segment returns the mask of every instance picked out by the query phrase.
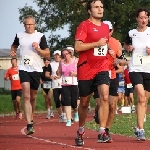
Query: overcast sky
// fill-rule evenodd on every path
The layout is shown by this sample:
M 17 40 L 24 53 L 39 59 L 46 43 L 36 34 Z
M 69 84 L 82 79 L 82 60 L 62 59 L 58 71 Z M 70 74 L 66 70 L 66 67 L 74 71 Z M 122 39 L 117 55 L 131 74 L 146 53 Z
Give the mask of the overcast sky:
M 23 24 L 20 24 L 19 19 L 19 15 L 18 8 L 22 8 L 26 3 L 30 6 L 36 7 L 36 4 L 33 3 L 32 0 L 1 0 L 0 7 L 0 21 L 0 49 L 3 48 L 10 48 L 11 45 L 14 39 L 16 33 L 24 30 Z M 59 33 L 63 37 L 67 36 L 67 29 L 63 30 L 60 30 Z M 48 34 L 46 34 L 46 37 L 48 37 Z

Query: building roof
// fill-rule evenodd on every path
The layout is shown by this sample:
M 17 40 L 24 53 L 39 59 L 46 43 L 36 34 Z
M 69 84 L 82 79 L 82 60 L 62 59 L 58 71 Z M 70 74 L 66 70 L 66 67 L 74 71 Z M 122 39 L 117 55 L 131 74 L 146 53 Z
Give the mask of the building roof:
M 0 58 L 6 58 L 11 56 L 9 56 L 10 52 L 10 49 L 0 49 Z M 17 56 L 19 56 L 19 48 L 17 51 Z

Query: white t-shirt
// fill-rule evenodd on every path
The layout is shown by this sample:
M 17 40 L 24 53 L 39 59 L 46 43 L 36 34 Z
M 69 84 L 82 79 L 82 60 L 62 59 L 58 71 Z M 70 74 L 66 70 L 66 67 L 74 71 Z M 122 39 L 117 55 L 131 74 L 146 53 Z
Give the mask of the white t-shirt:
M 59 79 L 55 79 L 57 80 L 52 79 L 52 89 L 58 88 L 62 88 L 61 84 L 62 86 L 62 78 Z M 53 61 L 52 63 L 51 61 L 52 74 L 53 76 L 57 76 L 56 71 L 57 71 L 59 66 L 59 62 Z
M 35 33 L 31 34 L 25 33 L 27 32 L 23 32 L 17 33 L 17 34 L 14 41 L 13 45 L 17 45 L 18 47 L 20 44 L 20 62 L 18 66 L 19 70 L 23 70 L 29 72 L 34 72 L 34 71 L 38 72 L 42 72 L 42 66 L 43 66 L 41 57 L 37 52 L 32 46 L 32 43 L 35 42 L 39 44 L 39 47 L 42 49 L 46 49 L 48 47 L 46 41 L 45 37 L 42 33 L 35 31 Z M 41 48 L 41 45 L 42 45 L 42 48 Z
M 148 28 L 143 32 L 139 32 L 135 29 L 129 31 L 129 37 L 133 38 L 132 39 L 132 44 L 134 48 L 133 52 L 132 53 L 132 57 L 130 61 L 129 70 L 129 72 L 143 72 L 150 73 L 150 57 L 146 52 L 146 46 L 150 48 L 150 27 L 146 27 Z

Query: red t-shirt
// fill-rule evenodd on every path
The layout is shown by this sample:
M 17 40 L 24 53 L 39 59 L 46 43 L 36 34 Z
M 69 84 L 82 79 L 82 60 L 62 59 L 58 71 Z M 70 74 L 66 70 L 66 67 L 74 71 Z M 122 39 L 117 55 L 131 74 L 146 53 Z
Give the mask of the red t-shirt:
M 114 67 L 113 63 L 116 58 L 116 56 L 118 52 L 120 43 L 119 42 L 119 41 L 112 37 L 109 39 L 109 48 L 114 51 L 114 57 L 113 57 L 109 54 L 107 54 L 107 57 L 110 62 L 111 77 L 111 79 L 115 79 L 116 78 L 116 74 L 115 65 Z
M 105 71 L 109 71 L 109 62 L 107 58 L 106 59 L 106 54 L 103 53 L 103 48 L 101 52 L 97 49 L 91 48 L 93 49 L 86 50 L 88 51 L 79 52 L 78 70 L 77 76 L 79 81 L 80 80 L 88 80 L 92 79 L 100 72 Z M 99 41 L 102 38 L 107 38 L 109 41 L 109 28 L 107 24 L 101 23 L 101 26 L 98 26 L 94 24 L 90 21 L 88 20 L 84 20 L 86 21 L 81 22 L 77 29 L 75 37 L 75 40 L 79 40 L 83 42 L 84 43 L 90 43 Z M 106 51 L 106 46 L 105 48 L 105 53 Z
M 18 71 L 18 67 L 14 68 L 12 67 L 8 69 L 5 75 L 5 77 L 9 77 L 9 79 L 11 82 L 11 90 L 17 90 L 22 89 L 20 82 Z
M 124 71 L 124 78 L 125 84 L 130 84 L 131 82 L 129 76 L 129 70 L 126 68 Z

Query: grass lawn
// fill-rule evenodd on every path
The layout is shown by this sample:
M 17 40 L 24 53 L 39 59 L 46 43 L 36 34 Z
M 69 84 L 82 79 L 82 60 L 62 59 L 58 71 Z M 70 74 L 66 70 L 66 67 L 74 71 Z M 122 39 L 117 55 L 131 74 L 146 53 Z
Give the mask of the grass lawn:
M 11 95 L 7 94 L 3 95 L 4 94 L 0 94 L 0 114 L 10 113 L 14 112 L 13 108 L 13 104 L 11 99 Z M 36 111 L 46 111 L 45 105 L 45 101 L 43 96 L 42 93 L 43 92 L 38 92 L 36 103 Z M 92 96 L 91 101 L 91 107 L 94 107 L 95 105 L 95 101 Z M 53 100 L 53 109 L 55 109 L 55 104 Z M 23 101 L 21 98 L 21 102 L 23 103 Z
M 134 114 L 119 114 L 121 115 L 116 115 L 112 126 L 110 130 L 111 132 L 111 133 L 123 135 L 127 136 L 131 136 L 134 137 L 133 130 L 136 125 L 136 115 Z M 150 113 L 147 113 L 147 119 L 145 123 L 145 128 L 144 126 L 146 133 L 146 138 L 149 139 L 150 139 L 150 122 L 149 117 L 150 119 Z M 86 123 L 86 127 L 89 129 L 91 129 L 97 131 L 99 130 L 99 125 L 96 124 L 95 121 L 91 121 L 91 122 Z

